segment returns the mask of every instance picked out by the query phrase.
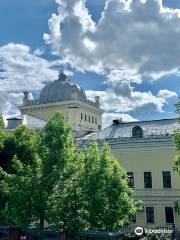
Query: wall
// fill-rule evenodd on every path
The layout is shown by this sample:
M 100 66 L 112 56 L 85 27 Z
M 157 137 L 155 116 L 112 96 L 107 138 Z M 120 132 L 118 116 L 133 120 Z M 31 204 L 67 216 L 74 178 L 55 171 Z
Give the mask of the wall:
M 54 113 L 59 111 L 64 113 L 66 119 L 70 124 L 71 125 L 73 130 L 77 133 L 76 137 L 81 136 L 93 131 L 98 131 L 98 125 L 102 126 L 102 113 L 103 111 L 97 108 L 97 109 L 87 105 L 88 104 L 83 104 L 71 102 L 65 102 L 67 103 L 53 104 L 47 104 L 43 106 L 38 105 L 32 106 L 24 106 L 20 108 L 22 114 L 30 114 L 43 119 L 47 120 L 54 115 Z M 90 116 L 92 121 L 92 116 L 94 119 L 94 123 L 90 122 L 89 123 L 88 116 Z M 83 115 L 83 119 L 81 119 L 81 112 Z M 87 116 L 87 120 L 85 122 L 85 115 Z M 95 123 L 95 119 L 97 119 L 97 124 Z
M 165 217 L 165 212 L 164 207 L 169 206 L 174 207 L 174 201 L 178 199 L 180 200 L 180 177 L 177 173 L 173 171 L 173 160 L 176 153 L 172 142 L 171 138 L 166 138 L 164 139 L 150 139 L 132 140 L 129 142 L 123 142 L 119 143 L 115 142 L 111 142 L 110 146 L 113 154 L 119 161 L 122 166 L 128 171 L 134 172 L 135 189 L 134 198 L 143 200 L 144 206 L 154 206 L 155 210 L 155 224 L 151 224 L 153 225 L 166 226 Z M 171 171 L 172 189 L 164 189 L 163 184 L 162 171 Z M 143 175 L 146 170 L 152 172 L 152 189 L 145 189 L 144 186 L 144 175 Z M 145 212 L 139 212 L 137 215 L 137 225 L 146 225 L 146 219 Z M 180 217 L 174 212 L 176 226 L 180 228 Z

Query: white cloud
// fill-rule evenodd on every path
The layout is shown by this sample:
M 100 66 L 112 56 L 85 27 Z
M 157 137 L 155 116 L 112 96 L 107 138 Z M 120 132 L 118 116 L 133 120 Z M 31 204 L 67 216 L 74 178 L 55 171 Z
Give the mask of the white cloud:
M 7 114 L 9 111 L 14 112 L 18 111 L 16 107 L 22 102 L 22 93 L 24 90 L 33 91 L 37 91 L 43 88 L 45 81 L 52 81 L 56 79 L 58 74 L 57 70 L 54 70 L 54 67 L 60 66 L 60 61 L 51 61 L 41 58 L 39 50 L 32 52 L 30 48 L 25 45 L 11 43 L 0 47 L 0 112 Z
M 164 89 L 165 90 L 160 90 L 157 96 L 152 94 L 149 90 L 149 92 L 140 92 L 132 90 L 129 97 L 128 93 L 126 96 L 119 95 L 119 96 L 113 92 L 107 89 L 106 91 L 86 91 L 87 96 L 91 99 L 94 99 L 95 96 L 100 96 L 101 107 L 108 112 L 125 113 L 136 111 L 157 111 L 162 112 L 163 110 L 164 105 L 167 103 L 167 99 L 171 97 L 175 97 L 177 96 L 175 92 Z
M 0 114 L 3 113 L 1 114 L 5 115 L 9 113 L 14 114 L 18 114 L 20 113 L 18 109 L 18 106 L 23 103 L 22 102 L 23 94 L 21 93 L 17 93 L 2 91 L 0 91 Z
M 175 92 L 170 91 L 166 89 L 161 91 L 156 95 L 149 91 L 145 92 L 135 91 L 131 83 L 141 84 L 146 77 L 156 80 L 167 74 L 179 74 L 180 60 L 180 10 L 164 7 L 161 0 L 106 0 L 105 6 L 100 19 L 96 24 L 93 20 L 85 4 L 87 0 L 55 0 L 59 5 L 57 16 L 54 13 L 49 21 L 49 34 L 44 34 L 45 41 L 52 46 L 53 54 L 60 56 L 64 62 L 81 71 L 92 71 L 102 74 L 106 76 L 107 90 L 98 92 L 101 97 L 102 107 L 107 111 L 111 111 L 125 113 L 133 111 L 157 111 L 162 112 L 168 98 L 178 96 Z M 89 98 L 97 94 L 97 92 L 91 91 L 87 91 Z
M 42 48 L 38 48 L 32 53 L 37 56 L 42 56 L 44 53 L 44 49 Z
M 135 0 L 131 1 L 119 0 L 106 0 L 106 4 L 100 20 L 95 24 L 86 8 L 84 0 L 58 0 L 59 8 L 59 15 L 53 15 L 49 22 L 49 27 L 50 33 L 44 35 L 46 42 L 52 45 L 54 53 L 61 57 L 67 62 L 77 69 L 91 71 L 102 72 L 106 70 L 117 70 L 123 68 L 133 71 L 142 76 L 147 75 L 157 77 L 170 72 L 176 72 L 180 65 L 180 10 L 176 9 L 169 9 L 163 6 L 161 0 Z M 88 40 L 89 44 L 84 44 Z
M 175 92 L 167 90 L 168 89 L 163 89 L 159 91 L 158 96 L 159 97 L 166 98 L 177 97 L 177 94 Z

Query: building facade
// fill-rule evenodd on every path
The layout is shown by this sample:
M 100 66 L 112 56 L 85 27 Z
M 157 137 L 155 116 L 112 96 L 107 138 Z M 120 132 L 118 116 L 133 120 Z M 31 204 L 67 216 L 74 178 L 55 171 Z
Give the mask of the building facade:
M 64 113 L 65 118 L 67 122 L 71 125 L 73 133 L 75 137 L 80 137 L 89 133 L 99 131 L 102 127 L 102 117 L 103 111 L 100 107 L 99 96 L 95 97 L 95 102 L 87 99 L 85 92 L 82 88 L 73 82 L 68 79 L 66 75 L 62 71 L 59 75 L 58 79 L 43 88 L 40 94 L 39 99 L 34 100 L 30 100 L 29 93 L 24 91 L 23 105 L 19 107 L 21 115 L 16 117 L 10 118 L 7 119 L 8 123 L 7 129 L 12 129 L 17 126 L 23 124 L 28 126 L 32 128 L 38 129 L 45 125 L 48 120 L 53 116 L 55 112 L 60 112 Z
M 42 128 L 47 122 L 49 118 L 53 116 L 55 112 L 59 111 L 64 113 L 66 120 L 71 126 L 78 145 L 81 147 L 89 145 L 92 140 L 96 140 L 101 148 L 104 142 L 108 142 L 114 156 L 126 170 L 129 186 L 134 189 L 134 200 L 143 200 L 143 208 L 134 217 L 132 224 L 137 226 L 141 225 L 146 226 L 168 226 L 174 223 L 180 228 L 180 217 L 175 210 L 174 205 L 175 201 L 180 200 L 180 177 L 177 173 L 173 171 L 173 160 L 176 154 L 175 147 L 173 143 L 172 136 L 173 132 L 179 128 L 179 124 L 176 119 L 166 119 L 150 121 L 130 122 L 124 122 L 120 120 L 114 120 L 112 125 L 102 130 L 102 117 L 103 111 L 100 107 L 99 99 L 97 96 L 94 102 L 87 99 L 86 95 L 83 89 L 68 79 L 66 75 L 61 71 L 59 78 L 42 89 L 39 99 L 30 101 L 28 92 L 24 92 L 23 105 L 19 107 L 22 115 L 6 119 L 8 120 L 7 130 L 13 129 L 20 125 L 26 125 L 30 128 L 37 130 Z
M 172 133 L 180 127 L 176 119 L 164 119 L 164 120 L 124 123 L 116 119 L 113 124 L 105 129 L 94 134 L 89 135 L 78 141 L 78 142 L 81 147 L 90 144 L 91 140 L 96 139 L 101 148 L 104 142 L 108 142 L 110 146 L 113 155 L 119 161 L 121 165 L 127 172 L 129 186 L 134 189 L 134 199 L 143 201 L 143 209 L 137 213 L 133 220 L 132 225 L 139 226 L 155 227 L 160 226 L 170 226 L 174 223 L 180 229 L 180 216 L 175 210 L 174 204 L 177 200 L 180 201 L 180 177 L 177 173 L 173 171 L 173 160 L 175 157 L 176 153 L 172 138 Z

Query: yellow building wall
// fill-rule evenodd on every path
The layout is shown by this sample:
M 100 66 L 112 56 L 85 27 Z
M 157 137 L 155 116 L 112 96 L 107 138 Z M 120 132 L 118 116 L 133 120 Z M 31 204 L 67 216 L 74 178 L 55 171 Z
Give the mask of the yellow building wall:
M 99 130 L 99 125 L 101 128 L 102 124 L 102 110 L 98 109 L 94 109 L 87 106 L 85 106 L 78 104 L 74 104 L 68 103 L 70 104 L 64 104 L 52 106 L 47 106 L 37 107 L 39 106 L 24 107 L 21 109 L 21 113 L 24 114 L 30 114 L 39 118 L 47 120 L 52 117 L 55 113 L 56 112 L 63 112 L 67 121 L 71 126 L 73 130 L 79 133 L 79 136 L 86 134 L 88 132 L 94 132 Z M 83 119 L 81 119 L 81 112 L 83 115 Z M 88 116 L 89 117 L 90 116 L 91 121 L 89 122 Z M 94 122 L 92 122 L 92 121 L 92 116 L 94 120 Z M 96 125 L 95 119 L 97 119 L 97 123 Z M 86 116 L 86 122 L 85 119 L 85 114 Z
M 56 107 L 52 107 L 38 108 L 33 108 L 24 110 L 23 113 L 28 114 L 30 114 L 43 119 L 47 120 L 52 117 L 55 113 L 56 112 L 63 112 L 66 118 L 67 118 L 69 113 L 68 114 L 68 109 L 62 106 L 61 107 L 57 106 Z
M 137 200 L 143 200 L 143 206 L 153 206 L 155 213 L 155 224 L 152 224 L 152 226 L 166 226 L 165 217 L 165 207 L 174 207 L 174 200 L 180 200 L 180 177 L 177 173 L 173 171 L 173 160 L 176 153 L 173 146 L 172 141 L 150 141 L 145 140 L 135 142 L 114 144 L 111 143 L 110 145 L 112 152 L 115 157 L 126 170 L 134 173 L 134 198 Z M 162 171 L 171 171 L 171 178 L 172 188 L 168 189 L 163 188 L 163 182 Z M 144 189 L 144 176 L 143 174 L 147 171 L 152 172 L 152 189 Z M 146 215 L 144 211 L 137 213 L 137 220 L 136 225 L 146 225 Z M 180 227 L 180 215 L 174 212 L 175 223 L 177 227 Z

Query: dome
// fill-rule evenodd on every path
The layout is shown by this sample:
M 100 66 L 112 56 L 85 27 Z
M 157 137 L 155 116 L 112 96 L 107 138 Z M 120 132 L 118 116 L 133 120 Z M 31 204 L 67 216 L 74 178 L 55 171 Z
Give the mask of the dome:
M 79 100 L 85 102 L 87 101 L 87 98 L 84 90 L 79 86 L 73 82 L 67 79 L 67 77 L 62 71 L 59 76 L 58 80 L 56 80 L 45 87 L 42 90 L 40 94 L 39 101 L 39 103 L 47 103 L 64 101 L 75 100 Z

